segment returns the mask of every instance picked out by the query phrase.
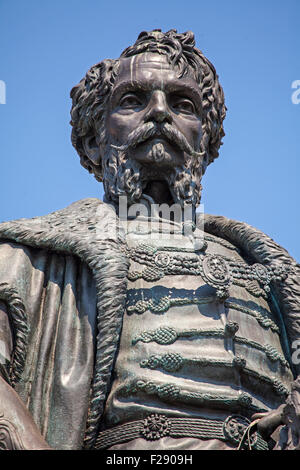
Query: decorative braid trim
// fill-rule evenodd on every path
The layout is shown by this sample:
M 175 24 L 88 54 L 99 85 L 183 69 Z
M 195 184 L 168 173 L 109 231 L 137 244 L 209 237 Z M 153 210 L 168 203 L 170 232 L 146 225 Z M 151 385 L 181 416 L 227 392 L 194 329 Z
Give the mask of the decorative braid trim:
M 202 406 L 215 407 L 219 409 L 230 409 L 228 410 L 243 408 L 251 413 L 268 411 L 266 408 L 261 408 L 252 403 L 252 397 L 247 393 L 243 392 L 231 397 L 227 395 L 221 395 L 216 393 L 212 393 L 190 392 L 192 391 L 182 389 L 174 383 L 165 383 L 140 379 L 136 379 L 131 382 L 123 385 L 119 390 L 119 392 L 122 396 L 127 397 L 137 393 L 140 391 L 148 395 L 156 395 L 162 400 L 167 402 L 178 401 L 183 403 L 194 404 L 197 406 Z
M 289 362 L 285 359 L 283 355 L 278 352 L 276 348 L 268 344 L 263 345 L 255 341 L 239 336 L 235 336 L 235 342 L 241 345 L 249 346 L 252 348 L 257 349 L 265 353 L 269 360 L 273 362 L 280 361 L 281 365 L 289 369 L 290 369 L 290 367 Z
M 262 232 L 247 224 L 239 222 L 220 216 L 205 215 L 205 230 L 209 233 L 227 240 L 239 248 L 256 262 L 260 263 L 266 266 L 284 266 L 290 269 L 289 276 L 284 280 L 272 279 L 272 289 L 278 303 L 287 331 L 290 344 L 295 340 L 299 338 L 300 332 L 300 265 L 291 257 L 287 251 Z
M 257 320 L 259 324 L 265 328 L 269 328 L 273 331 L 279 334 L 280 334 L 280 329 L 275 323 L 269 316 L 269 312 L 258 306 L 259 310 L 257 308 L 256 310 L 248 308 L 242 305 L 226 300 L 225 300 L 224 304 L 227 308 L 239 311 L 248 315 L 252 316 Z
M 24 304 L 16 289 L 10 286 L 6 283 L 0 283 L 0 300 L 4 301 L 8 304 L 9 314 L 13 325 L 14 333 L 14 339 L 15 343 L 12 361 L 10 365 L 10 369 L 9 374 L 10 384 L 14 387 L 17 381 L 19 381 L 24 368 L 27 349 L 29 328 L 28 326 L 27 317 Z
M 211 303 L 216 301 L 216 297 L 197 297 L 191 298 L 187 297 L 177 298 L 170 298 L 170 296 L 166 296 L 159 299 L 139 300 L 133 304 L 127 306 L 127 310 L 128 314 L 136 313 L 139 314 L 145 313 L 148 309 L 149 310 L 154 313 L 164 313 L 168 311 L 171 307 L 189 305 L 196 304 L 194 305 L 206 304 Z
M 140 367 L 152 369 L 161 369 L 167 372 L 175 372 L 181 369 L 186 364 L 195 364 L 199 368 L 203 367 L 224 368 L 234 369 L 235 368 L 241 373 L 255 378 L 261 382 L 271 386 L 279 396 L 288 397 L 289 391 L 279 379 L 262 374 L 246 366 L 246 359 L 236 356 L 231 360 L 207 358 L 202 357 L 198 358 L 183 358 L 179 353 L 167 353 L 163 355 L 151 355 L 148 359 L 144 359 L 140 364 Z
M 185 437 L 189 438 L 206 439 L 217 439 L 231 443 L 236 447 L 242 438 L 250 423 L 247 418 L 237 415 L 229 416 L 224 420 L 220 419 L 200 418 L 178 418 L 155 414 L 152 414 L 144 419 L 128 422 L 102 431 L 97 438 L 94 448 L 98 450 L 110 448 L 117 444 L 128 442 L 134 439 L 142 438 L 153 441 L 168 436 L 172 438 L 181 438 Z M 268 450 L 268 445 L 257 432 L 251 439 L 253 447 L 259 450 Z
M 151 330 L 142 332 L 132 340 L 132 344 L 134 345 L 140 341 L 145 343 L 156 342 L 157 344 L 166 345 L 172 344 L 180 338 L 202 337 L 217 338 L 224 339 L 228 336 L 228 332 L 223 328 L 216 328 L 207 330 L 203 329 L 195 329 L 178 331 L 169 327 L 160 327 L 155 330 Z M 289 363 L 281 353 L 274 347 L 268 344 L 264 345 L 239 335 L 233 334 L 234 342 L 242 345 L 249 346 L 265 353 L 269 360 L 273 362 L 279 361 L 286 368 L 290 369 Z M 201 365 L 203 358 L 189 359 L 193 361 L 199 361 Z

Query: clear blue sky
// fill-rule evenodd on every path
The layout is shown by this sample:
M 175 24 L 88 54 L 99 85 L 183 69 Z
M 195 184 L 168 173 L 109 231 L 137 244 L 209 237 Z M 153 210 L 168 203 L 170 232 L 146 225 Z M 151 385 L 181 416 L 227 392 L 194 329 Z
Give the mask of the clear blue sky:
M 180 32 L 191 30 L 195 33 L 197 45 L 215 65 L 225 92 L 228 113 L 225 122 L 226 135 L 219 159 L 209 167 L 203 181 L 203 201 L 206 212 L 244 221 L 262 230 L 282 245 L 299 261 L 300 257 L 299 234 L 299 142 L 300 106 L 292 103 L 292 82 L 300 79 L 300 0 L 294 0 L 187 0 L 115 1 L 93 0 L 0 0 L 0 79 L 6 83 L 6 104 L 0 104 L 0 152 L 1 158 L 0 221 L 46 214 L 81 198 L 103 196 L 102 186 L 80 166 L 79 160 L 70 142 L 69 91 L 84 75 L 90 66 L 105 58 L 117 58 L 124 48 L 133 43 L 140 31 L 158 28 L 165 30 L 175 28 Z

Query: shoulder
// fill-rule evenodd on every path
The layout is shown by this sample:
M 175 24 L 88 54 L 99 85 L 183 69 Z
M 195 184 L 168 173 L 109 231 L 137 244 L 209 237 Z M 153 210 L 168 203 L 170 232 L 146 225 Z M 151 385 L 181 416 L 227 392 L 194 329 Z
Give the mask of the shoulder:
M 116 213 L 113 207 L 95 198 L 91 199 L 83 199 L 72 204 L 63 209 L 56 211 L 47 215 L 30 219 L 21 219 L 0 224 L 0 241 L 10 242 L 14 242 L 26 247 L 42 249 L 47 252 L 62 253 L 68 255 L 75 255 L 88 266 L 93 269 L 95 264 L 100 263 L 100 258 L 109 248 L 114 250 L 117 256 L 121 241 L 119 240 L 117 231 L 110 230 L 112 227 L 116 227 Z
M 70 239 L 82 236 L 89 232 L 90 227 L 94 226 L 96 218 L 104 212 L 106 204 L 95 198 L 89 198 L 75 202 L 64 208 L 43 216 L 36 217 L 28 219 L 23 218 L 0 224 L 0 241 L 5 240 L 16 242 L 33 247 L 40 247 L 51 248 L 51 245 L 63 248 L 64 243 L 67 246 Z
M 296 261 L 291 257 L 287 251 L 266 234 L 252 226 L 244 222 L 237 221 L 223 216 L 217 216 L 205 214 L 204 219 L 204 229 L 206 234 L 216 237 L 219 241 L 222 240 L 228 243 L 233 247 L 241 251 L 246 256 L 250 256 L 253 262 L 258 262 L 263 264 L 280 263 L 297 265 Z

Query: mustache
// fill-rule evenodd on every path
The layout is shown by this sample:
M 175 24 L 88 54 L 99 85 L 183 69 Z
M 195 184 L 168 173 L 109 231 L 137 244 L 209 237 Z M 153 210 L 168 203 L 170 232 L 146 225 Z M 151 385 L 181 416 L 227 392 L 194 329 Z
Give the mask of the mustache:
M 199 152 L 195 151 L 189 143 L 184 135 L 178 130 L 166 122 L 161 124 L 159 124 L 152 122 L 147 122 L 134 130 L 129 134 L 127 140 L 125 144 L 121 146 L 111 145 L 111 147 L 117 150 L 122 151 L 127 151 L 128 149 L 136 147 L 137 145 L 146 141 L 152 137 L 157 136 L 155 137 L 163 136 L 167 138 L 172 144 L 175 144 L 182 150 L 193 157 L 199 158 L 204 156 L 206 152 Z

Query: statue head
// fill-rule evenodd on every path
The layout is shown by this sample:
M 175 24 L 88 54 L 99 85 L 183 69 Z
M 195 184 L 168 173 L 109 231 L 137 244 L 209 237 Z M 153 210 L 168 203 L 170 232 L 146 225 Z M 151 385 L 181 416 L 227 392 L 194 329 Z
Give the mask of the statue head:
M 71 116 L 72 142 L 80 157 L 81 164 L 99 180 L 103 182 L 107 201 L 117 202 L 119 197 L 126 195 L 131 203 L 138 202 L 144 193 L 152 196 L 156 202 L 199 204 L 201 195 L 201 179 L 207 167 L 219 154 L 219 148 L 224 135 L 223 126 L 226 111 L 223 92 L 214 67 L 195 45 L 193 32 L 179 34 L 173 29 L 164 34 L 159 30 L 141 33 L 134 45 L 124 50 L 119 59 L 103 61 L 93 66 L 82 80 L 71 91 L 72 105 Z

